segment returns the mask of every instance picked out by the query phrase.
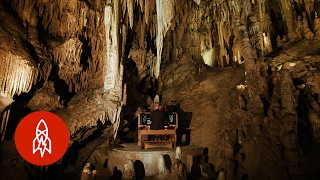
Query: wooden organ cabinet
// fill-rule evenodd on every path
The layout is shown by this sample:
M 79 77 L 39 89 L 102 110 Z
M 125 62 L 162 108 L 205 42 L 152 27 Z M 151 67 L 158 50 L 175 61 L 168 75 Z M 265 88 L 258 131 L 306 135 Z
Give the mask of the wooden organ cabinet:
M 142 148 L 140 149 L 159 148 L 163 148 L 174 149 L 176 146 L 177 137 L 176 134 L 176 130 L 178 127 L 178 114 L 175 112 L 167 113 L 165 112 L 164 128 L 159 130 L 150 130 L 150 126 L 152 122 L 152 119 L 150 119 L 150 115 L 154 108 L 151 108 L 150 112 L 144 112 L 139 114 L 138 119 L 138 146 Z M 152 140 L 151 137 L 153 135 L 160 135 L 165 138 L 164 139 L 158 140 Z M 164 108 L 160 106 L 160 110 L 164 111 Z

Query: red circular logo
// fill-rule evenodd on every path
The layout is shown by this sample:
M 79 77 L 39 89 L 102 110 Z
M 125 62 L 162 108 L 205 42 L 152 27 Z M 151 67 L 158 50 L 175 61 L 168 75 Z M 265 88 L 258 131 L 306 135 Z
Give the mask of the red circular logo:
M 58 116 L 50 112 L 44 111 L 38 111 L 30 114 L 23 118 L 17 127 L 14 138 L 16 147 L 20 155 L 27 161 L 32 164 L 40 166 L 44 166 L 52 164 L 58 161 L 65 153 L 68 147 L 69 141 L 69 131 L 66 125 L 62 119 Z

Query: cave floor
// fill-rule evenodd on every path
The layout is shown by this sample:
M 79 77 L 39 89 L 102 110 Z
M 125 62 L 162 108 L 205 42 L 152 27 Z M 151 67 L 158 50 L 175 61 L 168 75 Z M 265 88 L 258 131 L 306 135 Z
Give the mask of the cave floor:
M 0 143 L 0 173 L 3 178 L 4 176 L 6 180 L 11 180 L 22 179 L 20 180 L 41 179 L 80 179 L 83 166 L 78 165 L 83 163 L 81 162 L 88 162 L 92 163 L 97 171 L 97 175 L 95 179 L 98 180 L 106 179 L 111 180 L 116 180 L 121 179 L 121 175 L 117 173 L 114 174 L 109 171 L 105 163 L 106 154 L 106 149 L 104 145 L 107 144 L 106 139 L 98 138 L 86 144 L 86 146 L 81 148 L 77 154 L 77 158 L 76 162 L 72 162 L 72 158 L 65 158 L 65 164 L 57 167 L 64 166 L 64 172 L 57 172 L 55 169 L 57 166 L 52 165 L 47 173 L 39 173 L 40 169 L 37 167 L 31 165 L 22 159 L 16 150 L 13 140 L 5 140 Z M 142 152 L 153 152 L 151 151 L 160 152 L 175 152 L 175 150 L 167 149 L 157 149 L 141 150 L 137 145 L 137 143 L 130 143 L 129 146 L 136 152 L 140 151 Z M 190 173 L 187 176 L 188 179 L 193 180 L 199 179 L 200 180 L 205 180 L 209 178 L 202 177 L 200 174 Z M 153 176 L 137 175 L 136 179 L 145 180 L 152 180 L 156 178 Z M 188 146 L 181 146 L 186 152 L 193 148 L 198 148 L 200 147 Z M 61 174 L 57 176 L 55 174 Z M 53 178 L 51 177 L 56 176 Z

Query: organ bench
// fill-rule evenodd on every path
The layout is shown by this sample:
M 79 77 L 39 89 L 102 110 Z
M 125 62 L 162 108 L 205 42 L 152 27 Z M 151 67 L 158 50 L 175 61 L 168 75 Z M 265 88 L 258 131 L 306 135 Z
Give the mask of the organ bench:
M 138 146 L 142 148 L 140 149 L 159 148 L 165 148 L 174 149 L 176 146 L 177 137 L 176 134 L 176 130 L 178 127 L 178 114 L 175 112 L 169 113 L 165 113 L 164 128 L 165 129 L 155 130 L 150 130 L 150 123 L 151 125 L 152 121 L 150 118 L 150 112 L 144 112 L 139 114 L 138 119 Z M 166 137 L 165 139 L 159 140 L 151 140 L 150 137 L 152 135 L 161 135 Z

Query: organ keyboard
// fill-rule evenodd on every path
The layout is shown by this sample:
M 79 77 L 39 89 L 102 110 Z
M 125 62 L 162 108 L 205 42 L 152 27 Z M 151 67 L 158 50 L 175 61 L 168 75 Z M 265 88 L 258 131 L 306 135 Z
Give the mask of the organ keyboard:
M 150 130 L 150 126 L 152 122 L 152 119 L 150 119 L 150 112 L 144 112 L 139 114 L 138 119 L 138 146 L 142 148 L 142 149 L 157 148 L 167 148 L 172 149 L 176 147 L 177 136 L 176 135 L 176 130 L 178 127 L 178 114 L 175 112 L 169 113 L 165 113 L 165 116 L 164 125 L 163 129 L 157 130 Z M 161 135 L 166 138 L 159 140 L 154 140 L 150 139 L 151 134 L 152 135 Z

